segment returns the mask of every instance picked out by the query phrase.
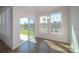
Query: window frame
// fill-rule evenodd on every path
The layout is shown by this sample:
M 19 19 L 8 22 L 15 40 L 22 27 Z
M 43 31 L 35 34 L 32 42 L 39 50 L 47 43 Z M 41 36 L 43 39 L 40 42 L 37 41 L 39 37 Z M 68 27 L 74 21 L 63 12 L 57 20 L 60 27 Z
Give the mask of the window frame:
M 40 29 L 40 17 L 48 17 L 48 15 L 42 15 L 44 16 L 40 16 L 39 19 L 39 32 L 45 34 L 49 32 L 48 26 L 49 27 L 48 25 L 49 23 L 47 18 L 47 32 L 42 32 Z
M 56 12 L 54 12 L 49 15 L 50 16 L 52 14 L 61 13 L 61 20 L 60 27 L 61 31 L 59 32 L 52 32 L 51 29 L 51 18 L 49 23 L 50 24 L 49 27 L 50 27 L 49 32 L 52 34 L 62 34 L 62 24 L 63 20 L 62 15 L 63 13 L 60 11 Z
M 62 34 L 63 31 L 62 30 L 63 18 L 63 13 L 60 11 L 55 11 L 57 12 L 48 13 L 50 14 L 46 15 L 39 16 L 39 32 L 43 34 L 49 33 L 52 34 Z M 61 13 L 61 20 L 60 27 L 61 31 L 59 32 L 52 32 L 51 29 L 51 19 L 50 15 L 52 14 L 56 14 L 57 13 Z M 46 16 L 50 18 L 48 19 L 47 20 L 47 32 L 41 32 L 40 29 L 40 17 L 43 17 L 41 16 Z

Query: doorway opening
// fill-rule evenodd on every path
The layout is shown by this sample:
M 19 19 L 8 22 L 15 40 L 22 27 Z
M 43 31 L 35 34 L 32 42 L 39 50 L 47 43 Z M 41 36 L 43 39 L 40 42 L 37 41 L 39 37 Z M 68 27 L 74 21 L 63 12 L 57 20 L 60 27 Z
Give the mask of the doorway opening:
M 24 18 L 20 18 L 20 39 L 24 41 L 30 41 L 34 43 L 36 42 L 35 39 L 35 23 L 34 19 L 30 18 L 28 18 L 22 17 Z

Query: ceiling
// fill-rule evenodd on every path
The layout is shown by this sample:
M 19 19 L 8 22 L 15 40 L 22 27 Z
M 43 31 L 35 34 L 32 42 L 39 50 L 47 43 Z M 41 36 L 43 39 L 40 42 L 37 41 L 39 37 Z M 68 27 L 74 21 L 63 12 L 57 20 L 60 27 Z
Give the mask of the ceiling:
M 39 13 L 48 12 L 48 11 L 57 10 L 61 8 L 63 6 L 18 6 L 19 7 L 23 8 L 21 9 L 26 9 L 27 11 L 31 11 Z M 3 7 L 5 6 L 0 6 L 0 11 Z M 17 7 L 17 6 L 16 6 L 16 7 Z
M 57 9 L 58 9 L 62 6 L 19 6 L 22 7 L 27 8 L 29 10 L 38 11 L 36 12 L 41 12 L 50 10 L 54 9 L 52 10 Z M 0 10 L 1 9 L 5 6 L 0 6 Z
M 60 6 L 30 6 L 25 8 L 28 8 L 35 11 L 40 12 L 48 11 L 55 10 L 60 8 Z

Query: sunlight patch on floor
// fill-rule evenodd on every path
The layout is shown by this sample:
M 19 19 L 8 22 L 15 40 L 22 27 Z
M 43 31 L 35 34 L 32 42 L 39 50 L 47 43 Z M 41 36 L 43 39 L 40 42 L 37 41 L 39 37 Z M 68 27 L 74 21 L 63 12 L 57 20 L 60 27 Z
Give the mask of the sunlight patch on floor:
M 48 44 L 51 48 L 56 50 L 59 51 L 63 52 L 67 52 L 67 51 L 54 43 L 50 41 L 44 40 L 47 44 L 48 42 Z M 49 43 L 50 43 L 50 44 L 49 45 Z
M 20 39 L 23 41 L 28 41 L 29 40 L 31 42 L 36 43 L 36 41 L 34 37 L 32 36 L 29 37 L 29 39 L 27 35 L 20 34 Z
M 28 36 L 26 35 L 20 34 L 20 39 L 24 41 L 27 41 L 28 40 Z

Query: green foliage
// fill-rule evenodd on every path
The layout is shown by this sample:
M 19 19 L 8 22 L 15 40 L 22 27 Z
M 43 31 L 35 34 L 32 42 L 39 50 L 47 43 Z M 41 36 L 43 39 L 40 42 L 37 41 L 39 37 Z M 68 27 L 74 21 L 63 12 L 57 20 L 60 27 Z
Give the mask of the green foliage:
M 27 35 L 28 35 L 28 30 L 20 30 L 20 34 Z M 34 35 L 34 32 L 29 30 L 29 34 L 32 35 Z
M 27 29 L 28 27 L 28 26 L 25 22 L 24 24 L 20 24 L 21 28 L 23 29 Z
M 28 30 L 20 30 L 20 34 L 28 35 Z
M 28 35 L 28 24 L 26 23 L 22 24 L 20 24 L 20 34 L 27 35 Z M 34 31 L 34 24 L 30 24 L 30 29 L 32 28 Z M 32 35 L 34 35 L 34 32 L 30 30 L 29 30 L 29 34 Z

